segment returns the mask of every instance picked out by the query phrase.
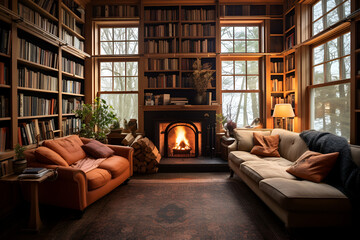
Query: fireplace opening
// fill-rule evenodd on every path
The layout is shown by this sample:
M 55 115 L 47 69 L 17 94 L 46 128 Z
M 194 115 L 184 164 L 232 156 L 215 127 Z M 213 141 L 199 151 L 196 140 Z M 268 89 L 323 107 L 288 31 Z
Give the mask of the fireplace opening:
M 160 152 L 162 156 L 167 157 L 197 157 L 201 155 L 201 122 L 179 121 L 165 123 L 159 123 L 160 137 Z

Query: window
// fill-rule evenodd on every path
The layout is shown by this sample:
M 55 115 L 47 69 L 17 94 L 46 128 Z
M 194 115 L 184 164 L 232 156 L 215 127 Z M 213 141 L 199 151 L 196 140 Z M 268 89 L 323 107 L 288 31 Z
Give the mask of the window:
M 321 0 L 312 6 L 312 35 L 315 35 L 337 22 L 343 19 L 351 13 L 351 5 L 350 0 Z
M 251 53 L 260 52 L 260 48 L 259 26 L 222 26 L 221 29 L 221 53 Z
M 127 120 L 132 119 L 138 119 L 138 61 L 118 61 L 116 62 L 100 62 L 100 97 L 106 100 L 109 105 L 113 106 L 117 114 L 118 118 Z
M 117 28 L 109 27 L 101 27 L 100 30 L 100 55 L 125 55 L 138 54 L 138 27 L 115 27 Z
M 260 112 L 259 107 L 259 60 L 231 60 L 233 61 L 223 60 L 222 63 L 222 108 L 223 115 L 237 123 L 238 127 L 249 125 L 255 118 L 259 117 Z
M 350 69 L 351 64 L 350 51 L 350 33 L 347 33 L 314 48 L 312 53 L 313 57 L 313 64 L 312 68 L 313 74 L 312 84 L 310 92 L 311 112 L 310 116 L 311 120 L 311 128 L 318 130 L 327 131 L 344 137 L 348 139 L 350 138 Z

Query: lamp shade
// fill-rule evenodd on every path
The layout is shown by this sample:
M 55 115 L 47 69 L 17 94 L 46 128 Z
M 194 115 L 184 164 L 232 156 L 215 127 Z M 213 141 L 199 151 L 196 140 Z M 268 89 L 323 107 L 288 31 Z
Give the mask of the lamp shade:
M 294 117 L 295 115 L 291 104 L 276 104 L 273 113 L 272 117 L 280 117 L 284 118 L 289 117 Z

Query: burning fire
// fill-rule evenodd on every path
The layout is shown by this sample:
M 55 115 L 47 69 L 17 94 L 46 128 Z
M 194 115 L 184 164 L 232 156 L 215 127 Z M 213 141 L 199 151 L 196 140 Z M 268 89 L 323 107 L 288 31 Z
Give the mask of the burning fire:
M 183 151 L 187 150 L 191 150 L 191 147 L 189 145 L 188 139 L 187 139 L 185 135 L 186 135 L 185 127 L 184 126 L 180 126 L 175 128 L 176 139 L 176 143 L 174 148 L 172 149 L 179 150 L 183 150 Z

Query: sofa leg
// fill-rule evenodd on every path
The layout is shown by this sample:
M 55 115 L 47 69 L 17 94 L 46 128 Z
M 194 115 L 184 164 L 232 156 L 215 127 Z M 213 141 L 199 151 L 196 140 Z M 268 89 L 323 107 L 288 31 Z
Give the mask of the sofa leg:
M 234 174 L 234 172 L 231 168 L 230 170 L 230 174 L 229 178 L 232 178 Z

